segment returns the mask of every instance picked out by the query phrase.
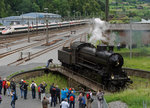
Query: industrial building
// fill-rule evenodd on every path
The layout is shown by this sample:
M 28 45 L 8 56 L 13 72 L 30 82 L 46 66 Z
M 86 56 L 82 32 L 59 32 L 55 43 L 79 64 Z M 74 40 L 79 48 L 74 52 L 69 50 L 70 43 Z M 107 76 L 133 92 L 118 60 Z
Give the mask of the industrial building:
M 47 19 L 49 23 L 53 22 L 57 22 L 61 21 L 61 15 L 50 13 L 45 13 L 31 12 L 33 13 L 29 13 L 23 14 L 19 16 L 13 16 L 2 18 L 0 19 L 0 23 L 4 25 L 8 25 L 21 24 L 29 24 L 27 23 L 32 24 L 36 24 L 45 23 Z

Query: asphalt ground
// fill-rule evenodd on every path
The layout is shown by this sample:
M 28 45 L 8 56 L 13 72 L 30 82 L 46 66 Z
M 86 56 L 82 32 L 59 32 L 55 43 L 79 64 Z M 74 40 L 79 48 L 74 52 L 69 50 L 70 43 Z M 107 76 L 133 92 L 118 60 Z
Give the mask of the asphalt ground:
M 45 63 L 31 63 L 31 64 L 16 66 L 0 66 L 0 75 L 2 78 L 2 79 L 10 75 L 15 72 L 19 71 L 24 70 L 24 71 L 31 70 L 36 67 L 41 66 L 47 65 L 45 64 L 47 63 L 43 64 Z M 31 91 L 28 91 L 28 93 L 27 100 L 23 100 L 25 99 L 21 98 L 20 94 L 20 91 L 21 90 L 17 89 L 18 100 L 16 102 L 16 108 L 42 108 L 42 105 L 40 100 L 36 98 L 37 99 L 32 99 L 31 95 Z M 0 108 L 11 108 L 11 97 L 6 95 L 7 96 L 2 95 L 2 99 L 3 99 L 2 103 L 0 104 Z M 97 101 L 96 98 L 92 104 L 92 108 L 97 108 Z M 76 99 L 75 108 L 78 108 L 78 102 Z M 60 106 L 61 105 L 57 104 L 56 107 L 51 107 L 52 108 L 60 108 Z M 47 97 L 51 96 L 49 95 L 51 94 L 46 94 Z M 49 108 L 50 108 L 50 104 L 49 106 L 48 104 Z M 76 97 L 78 97 L 77 95 Z M 38 95 L 37 96 L 38 98 Z

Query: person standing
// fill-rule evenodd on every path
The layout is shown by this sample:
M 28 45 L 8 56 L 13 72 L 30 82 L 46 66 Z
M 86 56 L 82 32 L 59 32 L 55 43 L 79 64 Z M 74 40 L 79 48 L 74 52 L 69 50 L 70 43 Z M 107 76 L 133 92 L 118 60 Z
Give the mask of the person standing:
M 84 96 L 85 95 L 85 91 L 83 87 L 80 91 L 80 94 L 81 92 Z
M 67 98 L 66 98 L 61 102 L 60 106 L 61 104 L 61 108 L 69 108 L 69 105 L 67 101 Z
M 48 108 L 49 101 L 48 100 L 44 95 L 44 97 L 42 101 L 42 107 L 44 108 Z
M 68 104 L 70 100 L 69 99 L 71 92 L 72 88 L 69 88 L 67 95 L 68 102 Z
M 87 108 L 91 108 L 91 104 L 92 100 L 91 102 L 92 98 L 92 93 L 90 89 L 89 91 L 86 95 L 87 101 Z
M 26 81 L 23 81 L 23 87 L 22 87 L 24 91 L 24 99 L 27 99 L 27 97 L 28 85 Z
M 85 99 L 84 94 L 80 93 L 80 95 L 78 97 L 79 104 L 79 108 L 85 108 L 86 104 L 86 100 Z
M 41 95 L 41 103 L 42 101 L 45 96 L 45 89 L 47 86 L 48 85 L 44 82 L 43 82 L 40 87 Z
M 54 108 L 56 105 L 56 89 L 54 85 L 54 83 L 50 88 L 51 100 L 51 108 L 53 103 L 54 103 Z
M 22 78 L 20 82 L 19 81 L 20 88 L 21 98 L 23 98 L 24 91 L 23 88 L 23 83 L 24 85 L 23 80 Z
M 84 94 L 80 93 L 78 97 L 79 104 L 79 108 L 82 108 L 82 95 Z
M 56 85 L 56 105 L 57 103 L 57 97 L 59 101 L 60 104 L 60 88 L 59 90 L 58 85 Z
M 10 82 L 11 81 L 7 80 L 6 84 L 7 92 L 8 97 L 9 96 L 11 91 L 10 90 Z
M 100 90 L 99 90 L 96 95 L 97 97 L 98 108 L 102 108 L 103 102 L 104 100 L 103 95 L 104 97 L 104 92 Z
M 3 93 L 5 96 L 7 88 L 5 87 L 7 86 L 6 83 L 6 79 L 5 77 L 2 84 L 3 88 Z
M 86 101 L 83 93 L 81 100 L 82 100 L 81 104 L 82 108 L 85 108 L 86 106 Z
M 62 101 L 66 98 L 67 98 L 68 89 L 66 87 L 66 91 L 64 88 L 61 90 L 61 101 Z
M 15 80 L 13 78 L 12 81 L 10 83 L 10 88 L 16 92 L 16 87 Z
M 41 83 L 38 87 L 38 97 L 41 101 Z
M 35 99 L 36 97 L 36 88 L 37 86 L 35 82 L 33 80 L 32 83 L 30 86 L 30 87 L 32 91 L 32 98 Z
M 75 98 L 74 91 L 71 91 L 71 93 L 69 99 L 69 108 L 75 108 Z
M 12 89 L 10 93 L 10 94 L 12 98 L 11 104 L 12 108 L 15 108 L 16 94 L 15 91 Z
M 2 81 L 0 76 L 0 94 L 2 94 Z
M 0 94 L 0 105 L 2 101 L 2 96 Z

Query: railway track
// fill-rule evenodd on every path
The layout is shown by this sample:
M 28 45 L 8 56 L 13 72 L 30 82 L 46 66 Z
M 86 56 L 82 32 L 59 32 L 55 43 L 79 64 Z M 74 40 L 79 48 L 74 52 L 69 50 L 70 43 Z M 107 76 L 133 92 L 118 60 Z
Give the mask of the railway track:
M 15 49 L 8 52 L 2 53 L 0 55 L 0 59 L 7 56 L 20 51 L 30 48 L 43 45 L 45 43 L 45 39 L 44 41 L 45 38 L 39 38 L 35 40 L 34 38 L 34 41 L 41 41 L 39 42 L 28 45 Z M 60 35 L 56 34 L 51 35 L 49 38 L 51 38 L 51 39 L 55 37 L 55 38 L 59 36 L 60 39 Z M 64 33 L 60 33 L 62 34 L 61 37 L 69 36 L 67 34 L 66 36 L 67 32 L 62 32 Z M 23 41 L 19 42 L 19 43 L 23 43 L 21 42 Z
M 150 71 L 147 71 L 138 69 L 124 68 L 122 69 L 127 72 L 129 76 L 135 76 L 149 79 L 150 81 Z
M 0 46 L 1 44 L 0 49 L 7 47 L 10 47 L 14 45 L 16 45 L 27 42 L 28 40 L 27 39 L 22 41 L 21 40 L 27 38 L 27 33 L 23 35 L 21 34 L 20 36 L 18 33 L 18 36 L 9 36 L 11 37 L 7 36 L 6 35 L 5 39 L 0 41 Z M 58 33 L 65 32 L 66 31 L 77 30 L 81 29 L 85 27 L 85 24 L 84 26 L 82 25 L 83 26 L 76 28 L 78 27 L 74 27 L 67 29 L 68 28 L 62 29 L 61 28 L 58 32 L 58 30 L 50 31 L 49 35 L 54 35 Z M 28 37 L 33 37 L 38 38 L 42 35 L 44 34 L 42 33 L 40 33 L 39 35 L 39 32 L 37 36 L 37 33 L 32 33 L 34 34 L 30 33 L 29 35 L 31 35 Z M 13 42 L 17 40 L 20 40 L 19 42 L 15 42 L 15 43 Z M 45 39 L 45 37 L 42 38 Z M 51 38 L 50 36 L 49 38 Z
M 28 45 L 18 48 L 15 49 L 8 52 L 2 53 L 0 55 L 0 59 L 4 57 L 12 54 L 26 49 L 34 47 L 43 45 L 45 42 L 46 41 L 42 39 L 38 39 L 41 41 L 39 42 L 38 42 Z M 51 38 L 56 36 L 57 35 L 52 35 Z M 63 34 L 63 36 L 64 36 L 64 35 Z
M 63 45 L 71 39 L 71 41 L 75 40 L 85 34 L 84 32 L 83 34 L 79 34 L 79 35 L 74 37 L 70 37 L 63 41 L 64 40 L 60 40 L 64 42 L 60 42 L 56 40 L 55 39 L 55 43 L 54 41 L 53 43 L 49 48 L 45 49 L 42 50 L 30 55 L 30 59 L 29 57 L 25 57 L 19 60 L 17 60 L 13 62 L 8 64 L 8 66 L 11 65 L 19 65 L 25 62 L 35 58 L 50 51 L 59 47 Z

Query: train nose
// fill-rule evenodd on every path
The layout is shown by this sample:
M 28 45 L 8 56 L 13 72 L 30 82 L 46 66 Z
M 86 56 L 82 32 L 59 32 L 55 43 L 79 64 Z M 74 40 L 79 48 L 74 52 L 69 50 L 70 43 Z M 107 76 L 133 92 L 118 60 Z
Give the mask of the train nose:
M 4 30 L 3 29 L 2 34 L 6 34 L 7 32 L 8 31 Z

